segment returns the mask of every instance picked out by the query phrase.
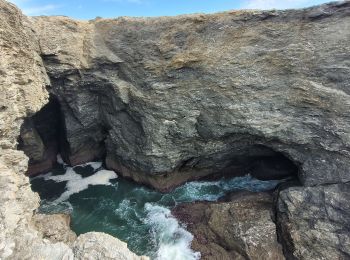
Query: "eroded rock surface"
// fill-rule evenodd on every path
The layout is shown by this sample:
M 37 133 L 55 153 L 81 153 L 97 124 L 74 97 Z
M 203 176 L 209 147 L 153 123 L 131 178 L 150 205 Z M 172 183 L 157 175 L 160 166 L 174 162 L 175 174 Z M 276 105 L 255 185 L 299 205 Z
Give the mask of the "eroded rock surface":
M 64 17 L 33 17 L 47 71 L 52 81 L 51 92 L 59 98 L 64 116 L 66 133 L 69 146 L 65 158 L 72 164 L 106 157 L 107 166 L 123 175 L 165 191 L 189 179 L 224 171 L 238 172 L 257 158 L 276 156 L 275 152 L 281 153 L 299 167 L 299 178 L 306 186 L 349 181 L 350 153 L 350 99 L 349 95 L 350 25 L 350 2 L 344 1 L 302 10 L 276 11 L 235 11 L 210 15 L 193 15 L 174 17 L 98 19 L 92 21 L 80 22 Z
M 63 242 L 69 245 L 73 244 L 77 237 L 75 233 L 70 229 L 70 215 L 60 214 L 47 215 L 43 214 L 35 214 L 32 219 L 33 222 L 37 229 L 42 233 L 44 238 L 48 239 L 53 242 Z
M 192 246 L 195 251 L 201 252 L 201 259 L 206 259 L 210 260 L 215 259 L 221 260 L 240 259 L 272 259 L 276 260 L 281 259 L 285 259 L 282 251 L 282 247 L 277 241 L 276 226 L 272 220 L 273 212 L 273 199 L 270 193 L 257 193 L 242 192 L 232 194 L 228 202 L 210 203 L 203 202 L 186 204 L 178 206 L 173 212 L 187 227 L 194 236 L 194 240 Z
M 57 159 L 57 155 L 61 149 L 64 149 L 66 142 L 63 136 L 63 134 L 60 109 L 59 104 L 52 96 L 48 103 L 35 114 L 31 117 L 25 119 L 21 127 L 18 149 L 22 150 L 30 158 L 27 173 L 30 176 L 49 172 L 53 167 Z
M 43 259 L 53 260 L 72 259 L 76 258 L 71 247 L 66 242 L 71 241 L 74 235 L 62 221 L 55 216 L 46 217 L 42 216 L 38 221 L 38 215 L 33 220 L 33 214 L 39 205 L 39 196 L 31 190 L 29 180 L 25 175 L 28 165 L 28 159 L 22 151 L 16 150 L 17 141 L 24 118 L 30 117 L 44 106 L 48 100 L 48 92 L 44 89 L 49 83 L 40 55 L 38 41 L 31 27 L 30 21 L 13 5 L 5 1 L 0 0 L 0 206 L 0 259 Z M 100 241 L 97 233 L 94 238 L 97 244 L 102 241 L 106 247 L 122 242 L 112 237 L 104 237 Z M 131 254 L 124 243 L 119 256 Z M 62 226 L 54 225 L 47 226 L 48 222 L 43 221 L 48 218 L 53 223 L 61 222 Z M 68 233 L 64 234 L 63 230 L 54 230 L 64 227 Z M 79 242 L 80 247 L 84 248 L 84 242 Z M 34 133 L 29 136 L 36 138 Z M 50 236 L 51 241 L 44 237 Z M 35 156 L 41 156 L 39 151 Z M 141 259 L 134 255 L 134 259 Z M 80 253 L 85 251 L 81 248 Z M 41 149 L 39 145 L 37 150 Z
M 82 22 L 63 17 L 40 17 L 27 19 L 13 5 L 0 0 L 0 188 L 0 259 L 83 259 L 90 255 L 98 259 L 136 257 L 121 241 L 104 234 L 90 233 L 81 236 L 70 246 L 54 235 L 51 241 L 43 238 L 48 232 L 33 221 L 33 211 L 39 206 L 39 198 L 30 188 L 28 180 L 25 176 L 28 160 L 24 153 L 15 150 L 23 119 L 30 117 L 47 103 L 48 97 L 45 87 L 57 98 L 63 117 L 61 124 L 67 144 L 59 148 L 67 162 L 75 164 L 96 159 L 106 159 L 106 165 L 123 175 L 165 191 L 189 179 L 220 172 L 260 172 L 261 167 L 268 169 L 262 178 L 277 177 L 288 170 L 273 170 L 265 165 L 281 156 L 297 167 L 302 184 L 309 187 L 290 188 L 281 191 L 277 207 L 277 226 L 286 257 L 292 259 L 349 259 L 349 226 L 348 189 L 350 161 L 350 63 L 350 1 L 338 2 L 302 10 L 278 11 L 247 11 L 173 17 L 100 19 Z M 204 219 L 209 226 L 200 226 L 197 232 L 208 231 L 194 246 L 205 243 L 204 255 L 228 258 L 283 257 L 276 239 L 270 214 L 271 203 L 263 196 L 253 201 L 244 200 L 208 205 L 204 203 L 191 205 L 195 216 Z M 32 161 L 38 162 L 45 161 L 49 144 L 57 138 L 56 134 L 44 137 L 35 123 L 28 130 L 25 142 L 35 150 L 28 149 Z M 251 242 L 263 245 L 257 248 L 249 246 Z
M 73 249 L 76 259 L 81 260 L 87 259 L 106 260 L 112 260 L 116 259 L 125 260 L 149 260 L 149 257 L 140 257 L 129 251 L 126 243 L 118 240 L 107 234 L 94 232 L 90 232 L 79 236 L 74 245 Z
M 350 234 L 349 230 L 350 224 L 350 184 L 336 184 L 332 185 L 305 188 L 301 187 L 295 187 L 283 190 L 280 193 L 277 206 L 277 221 L 280 233 L 281 241 L 284 245 L 286 256 L 290 259 L 303 259 L 307 260 L 316 259 L 350 259 Z

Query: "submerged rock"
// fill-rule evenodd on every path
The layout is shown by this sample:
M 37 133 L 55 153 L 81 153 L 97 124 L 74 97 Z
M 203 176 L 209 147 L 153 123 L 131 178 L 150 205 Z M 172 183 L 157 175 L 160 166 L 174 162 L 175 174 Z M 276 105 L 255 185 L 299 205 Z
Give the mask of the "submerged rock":
M 185 204 L 177 207 L 173 210 L 173 214 L 186 224 L 188 229 L 195 236 L 192 244 L 193 250 L 201 252 L 201 259 L 218 259 L 222 260 L 239 259 L 285 259 L 283 254 L 281 245 L 277 241 L 276 227 L 272 219 L 273 211 L 272 196 L 268 193 L 262 193 L 240 192 L 231 195 L 228 202 L 209 203 L 203 202 Z
M 301 10 L 273 11 L 237 11 L 208 15 L 188 15 L 175 17 L 98 19 L 82 22 L 63 17 L 37 17 L 32 19 L 39 39 L 43 57 L 52 85 L 50 90 L 58 99 L 61 104 L 68 147 L 65 158 L 71 165 L 106 156 L 106 165 L 121 174 L 162 190 L 167 190 L 188 180 L 215 173 L 228 172 L 238 175 L 256 159 L 271 158 L 282 155 L 298 167 L 300 180 L 306 186 L 349 181 L 350 153 L 350 100 L 349 96 L 350 20 L 350 2 L 344 1 Z M 263 178 L 276 177 L 276 170 L 271 176 L 268 170 Z
M 288 259 L 303 259 L 307 260 L 320 259 L 350 259 L 350 234 L 349 230 L 350 224 L 350 184 L 336 184 L 332 185 L 305 188 L 301 187 L 294 187 L 286 189 L 280 192 L 277 207 L 277 221 L 280 238 L 284 246 L 285 253 Z

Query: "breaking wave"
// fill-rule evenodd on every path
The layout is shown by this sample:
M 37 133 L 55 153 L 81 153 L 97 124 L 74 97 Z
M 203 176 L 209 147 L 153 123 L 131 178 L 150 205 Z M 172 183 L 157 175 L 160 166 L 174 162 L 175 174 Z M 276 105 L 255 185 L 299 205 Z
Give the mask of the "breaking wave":
M 158 192 L 117 177 L 115 172 L 104 169 L 101 162 L 92 162 L 73 167 L 67 167 L 59 157 L 61 164 L 49 174 L 39 176 L 31 179 L 33 190 L 38 191 L 42 199 L 40 210 L 46 213 L 70 213 L 72 218 L 72 229 L 78 234 L 94 231 L 106 232 L 128 243 L 128 247 L 139 255 L 147 255 L 156 260 L 193 260 L 200 259 L 200 253 L 191 250 L 191 243 L 194 236 L 186 230 L 171 213 L 171 208 L 180 203 L 198 201 L 215 201 L 229 192 L 237 190 L 247 190 L 255 192 L 273 189 L 280 181 L 260 181 L 249 176 L 213 181 L 199 181 L 189 182 L 169 193 L 163 194 Z

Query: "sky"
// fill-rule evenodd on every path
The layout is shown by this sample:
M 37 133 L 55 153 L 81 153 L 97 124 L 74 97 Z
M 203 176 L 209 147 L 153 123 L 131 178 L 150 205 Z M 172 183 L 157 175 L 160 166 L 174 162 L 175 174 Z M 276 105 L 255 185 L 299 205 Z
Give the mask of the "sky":
M 121 16 L 164 16 L 194 13 L 212 13 L 222 11 L 237 9 L 283 9 L 307 7 L 323 3 L 330 2 L 323 0 L 59 0 L 8 0 L 21 8 L 24 13 L 31 16 L 44 15 L 64 15 L 78 19 L 93 19 L 96 17 L 111 18 Z

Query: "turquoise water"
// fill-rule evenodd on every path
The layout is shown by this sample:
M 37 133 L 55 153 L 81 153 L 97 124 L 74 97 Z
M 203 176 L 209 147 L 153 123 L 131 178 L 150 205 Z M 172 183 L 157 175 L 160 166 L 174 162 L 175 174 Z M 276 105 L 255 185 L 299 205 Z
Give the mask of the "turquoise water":
M 212 181 L 198 181 L 187 183 L 170 193 L 163 194 L 153 190 L 118 177 L 114 172 L 103 169 L 101 162 L 91 162 L 74 168 L 61 164 L 49 174 L 39 176 L 31 179 L 32 189 L 40 194 L 42 201 L 40 211 L 46 213 L 66 213 L 71 214 L 72 228 L 78 235 L 91 231 L 98 231 L 110 234 L 128 243 L 128 248 L 140 255 L 148 255 L 151 259 L 168 260 L 200 259 L 200 254 L 191 250 L 190 246 L 193 237 L 171 214 L 171 208 L 183 202 L 202 201 L 215 201 L 229 192 L 237 190 L 261 191 L 273 189 L 280 181 L 260 181 L 248 176 Z

